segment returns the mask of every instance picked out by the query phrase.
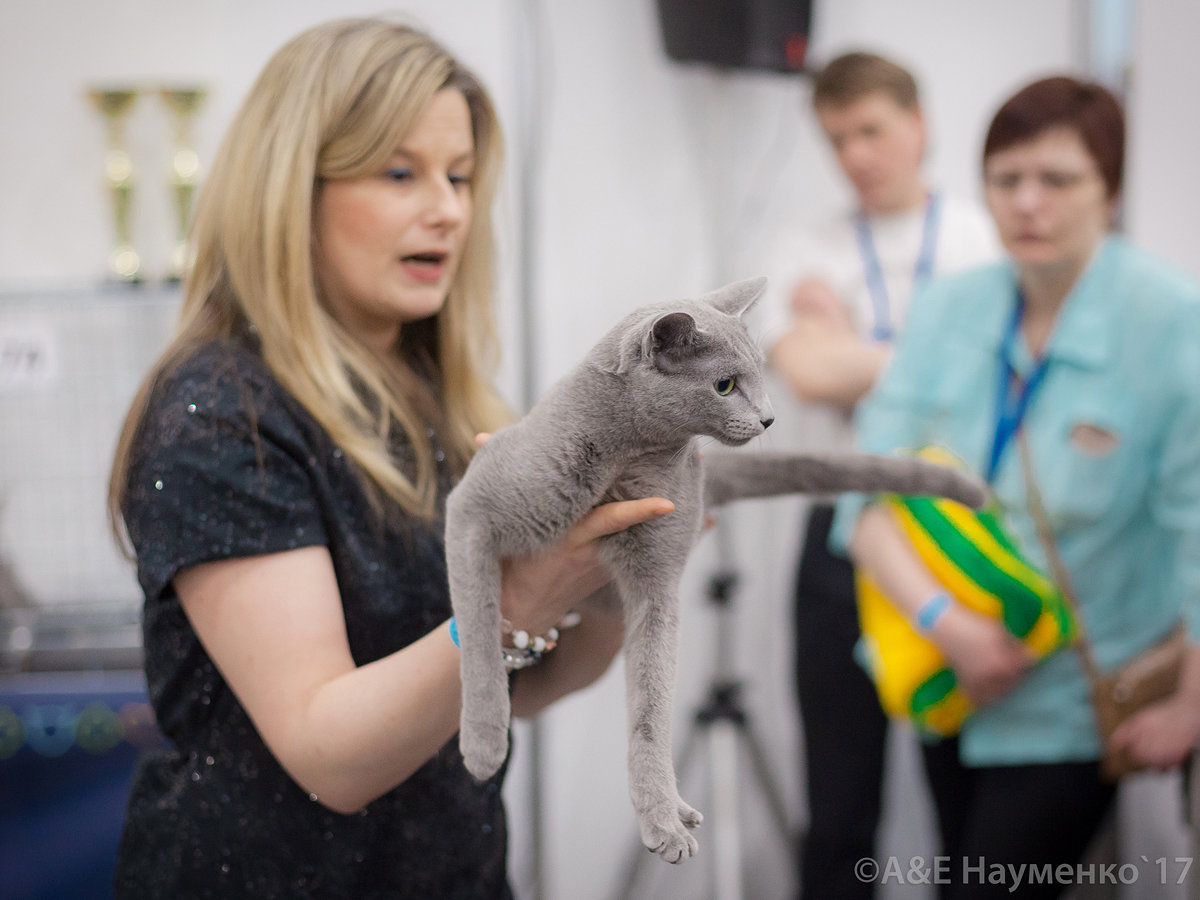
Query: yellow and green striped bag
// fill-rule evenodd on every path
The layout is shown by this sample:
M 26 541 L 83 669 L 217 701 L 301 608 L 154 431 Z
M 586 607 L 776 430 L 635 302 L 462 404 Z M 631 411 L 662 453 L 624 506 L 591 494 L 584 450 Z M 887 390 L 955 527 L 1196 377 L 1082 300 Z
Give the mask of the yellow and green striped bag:
M 1055 584 L 1024 558 L 1007 531 L 995 501 L 978 511 L 942 498 L 883 495 L 879 502 L 890 511 L 921 559 L 945 589 L 962 605 L 1000 620 L 1039 659 L 1070 643 L 1076 635 L 1073 613 Z M 859 615 L 866 666 L 874 682 L 884 711 L 890 716 L 910 718 L 921 731 L 944 736 L 956 734 L 973 708 L 937 647 L 916 631 L 869 577 L 860 571 L 856 574 Z M 960 462 L 940 448 L 925 448 L 917 454 L 933 461 L 962 466 Z

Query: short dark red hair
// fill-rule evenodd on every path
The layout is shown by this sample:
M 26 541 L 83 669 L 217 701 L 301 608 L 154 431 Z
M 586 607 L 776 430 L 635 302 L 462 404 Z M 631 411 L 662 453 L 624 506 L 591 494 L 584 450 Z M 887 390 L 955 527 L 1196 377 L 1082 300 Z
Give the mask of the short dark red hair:
M 1036 81 L 1021 89 L 1000 107 L 989 126 L 983 149 L 984 163 L 992 154 L 1033 139 L 1051 128 L 1066 127 L 1078 133 L 1101 173 L 1109 198 L 1115 198 L 1120 192 L 1124 168 L 1125 122 L 1121 104 L 1112 93 L 1100 84 L 1065 76 L 1055 76 Z

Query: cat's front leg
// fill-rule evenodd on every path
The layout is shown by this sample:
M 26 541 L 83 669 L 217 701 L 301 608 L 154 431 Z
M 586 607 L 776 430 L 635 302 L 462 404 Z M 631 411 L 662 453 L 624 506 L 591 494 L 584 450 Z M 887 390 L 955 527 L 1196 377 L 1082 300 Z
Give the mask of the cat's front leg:
M 500 608 L 501 566 L 485 529 L 463 522 L 453 506 L 447 511 L 446 548 L 451 597 L 461 645 L 462 704 L 459 743 L 465 766 L 472 775 L 481 780 L 491 777 L 501 766 L 508 754 L 508 733 L 511 711 L 508 681 L 502 661 L 499 643 L 501 624 Z
M 672 755 L 671 727 L 679 624 L 678 585 L 687 548 L 675 554 L 629 535 L 618 541 L 622 546 L 621 561 L 612 563 L 613 573 L 624 601 L 626 620 L 625 664 L 629 732 L 628 765 L 630 791 L 644 845 L 670 863 L 677 863 L 696 854 L 698 843 L 689 831 L 701 823 L 702 816 L 679 797 Z

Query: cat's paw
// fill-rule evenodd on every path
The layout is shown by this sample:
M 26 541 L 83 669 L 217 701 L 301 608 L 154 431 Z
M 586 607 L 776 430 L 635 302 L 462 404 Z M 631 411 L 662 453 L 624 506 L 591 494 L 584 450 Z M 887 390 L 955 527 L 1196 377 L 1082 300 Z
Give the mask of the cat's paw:
M 698 849 L 698 843 L 688 829 L 699 823 L 700 814 L 681 802 L 678 810 L 666 807 L 650 811 L 640 816 L 639 827 L 643 843 L 650 851 L 655 853 L 669 863 L 676 864 L 695 855 Z M 685 826 L 683 814 L 685 808 L 695 820 L 694 824 Z
M 487 724 L 464 725 L 460 735 L 460 748 L 467 770 L 476 778 L 482 781 L 494 775 L 505 761 L 508 751 L 508 728 Z
M 680 821 L 689 830 L 697 827 L 703 822 L 703 815 L 682 800 L 681 798 L 678 802 L 678 813 Z

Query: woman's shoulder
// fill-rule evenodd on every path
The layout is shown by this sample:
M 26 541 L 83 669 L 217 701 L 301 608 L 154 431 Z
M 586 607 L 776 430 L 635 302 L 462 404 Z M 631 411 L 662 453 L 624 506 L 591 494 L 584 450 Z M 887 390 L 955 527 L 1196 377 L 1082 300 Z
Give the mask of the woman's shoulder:
M 1001 289 L 1007 290 L 1011 287 L 1013 280 L 1012 267 L 1006 260 L 1001 259 L 982 263 L 939 276 L 931 282 L 930 289 L 944 293 L 951 294 L 982 289 L 996 290 Z
M 1002 304 L 1012 294 L 1014 278 L 1010 264 L 1002 260 L 973 266 L 936 277 L 921 289 L 914 302 L 914 310 L 920 309 L 919 318 L 928 318 L 933 326 L 940 322 L 944 326 L 957 321 L 974 322 L 989 308 Z
M 202 396 L 233 394 L 248 388 L 257 393 L 281 389 L 260 355 L 249 342 L 233 338 L 218 338 L 181 349 L 159 374 L 154 391 L 155 396 L 161 398 L 177 397 L 189 395 Z
M 183 409 L 193 416 L 200 412 L 209 420 L 246 421 L 256 426 L 264 419 L 294 420 L 303 413 L 300 407 L 272 372 L 251 340 L 236 338 L 217 338 L 183 348 L 160 370 L 151 393 L 147 411 L 148 416 L 168 414 Z
M 143 433 L 161 452 L 171 443 L 189 437 L 208 440 L 215 434 L 225 441 L 236 439 L 256 444 L 265 437 L 290 445 L 308 445 L 320 432 L 300 405 L 276 378 L 250 341 L 222 338 L 180 349 L 157 376 L 146 407 Z
M 1189 273 L 1165 259 L 1120 237 L 1108 238 L 1105 251 L 1112 260 L 1115 271 L 1113 286 L 1138 298 L 1139 305 L 1156 304 L 1167 310 L 1184 312 L 1190 315 L 1200 302 L 1200 283 Z

